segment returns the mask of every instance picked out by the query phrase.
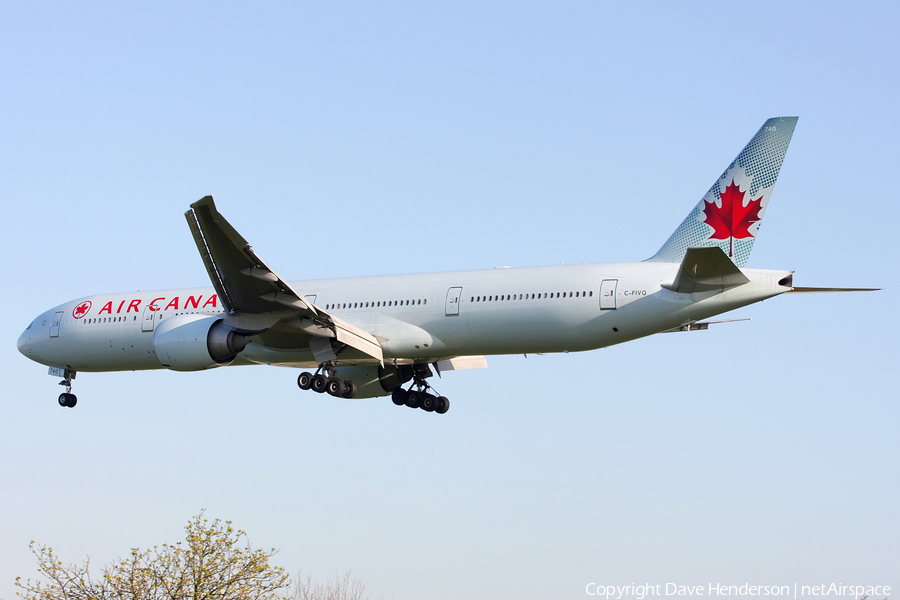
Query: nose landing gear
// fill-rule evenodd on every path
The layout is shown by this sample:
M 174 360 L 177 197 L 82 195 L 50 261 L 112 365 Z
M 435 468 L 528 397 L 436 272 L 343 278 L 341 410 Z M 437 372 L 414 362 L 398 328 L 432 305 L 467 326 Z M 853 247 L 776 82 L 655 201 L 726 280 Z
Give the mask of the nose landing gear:
M 74 408 L 77 403 L 77 397 L 71 393 L 72 387 L 72 379 L 76 377 L 76 372 L 65 369 L 63 377 L 65 378 L 58 384 L 66 387 L 66 391 L 59 395 L 58 402 L 61 407 Z

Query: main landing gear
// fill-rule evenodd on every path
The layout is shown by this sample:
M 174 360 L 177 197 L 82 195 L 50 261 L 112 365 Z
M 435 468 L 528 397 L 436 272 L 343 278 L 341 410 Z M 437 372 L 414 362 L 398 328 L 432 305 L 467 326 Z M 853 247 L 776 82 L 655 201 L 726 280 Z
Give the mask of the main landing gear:
M 66 391 L 59 395 L 58 402 L 61 407 L 74 408 L 77 403 L 77 397 L 71 393 L 72 385 L 72 379 L 74 379 L 77 372 L 66 370 L 64 372 L 64 379 L 58 384 L 66 387 Z
M 428 388 L 417 389 L 413 389 L 414 386 L 407 390 L 397 387 L 392 393 L 392 400 L 394 404 L 399 406 L 404 405 L 411 408 L 419 408 L 427 412 L 435 412 L 439 414 L 443 414 L 447 412 L 450 405 L 449 400 L 443 396 L 435 396 L 427 391 Z
M 419 408 L 427 412 L 435 412 L 439 414 L 445 414 L 449 409 L 450 403 L 446 397 L 429 393 L 432 389 L 425 379 L 434 375 L 427 364 L 415 364 L 413 368 L 412 378 L 413 382 L 407 391 L 398 386 L 392 392 L 392 400 L 394 404 L 400 406 L 404 405 L 410 408 Z
M 313 374 L 306 372 L 301 373 L 298 377 L 298 385 L 301 389 L 306 390 L 311 389 L 318 393 L 327 393 L 335 397 L 340 397 L 349 399 L 354 397 L 357 391 L 357 387 L 355 383 L 351 381 L 345 381 L 338 377 L 335 369 L 329 366 L 322 366 Z

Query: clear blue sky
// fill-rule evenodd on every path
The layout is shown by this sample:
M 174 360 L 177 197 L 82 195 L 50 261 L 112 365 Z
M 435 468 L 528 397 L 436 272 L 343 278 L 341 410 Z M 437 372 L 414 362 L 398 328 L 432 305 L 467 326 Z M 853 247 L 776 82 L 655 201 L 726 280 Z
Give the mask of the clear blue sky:
M 374 594 L 396 599 L 581 598 L 587 583 L 871 584 L 900 586 L 897 305 L 898 9 L 895 3 L 589 3 L 155 3 L 151 6 L 8 2 L 0 6 L 0 180 L 6 248 L 0 366 L 0 599 L 14 597 L 13 578 L 34 572 L 28 540 L 46 542 L 67 560 L 106 562 L 134 547 L 176 541 L 189 517 L 204 508 L 246 530 L 256 547 L 280 547 L 277 564 L 327 577 L 352 567 Z M 876 294 L 781 297 L 732 314 L 753 319 L 691 334 L 666 334 L 586 354 L 491 358 L 488 370 L 450 373 L 439 384 L 454 406 L 444 417 L 396 407 L 387 399 L 343 401 L 298 391 L 292 370 L 267 367 L 222 369 L 196 374 L 161 372 L 78 374 L 78 409 L 59 409 L 57 381 L 16 352 L 15 339 L 38 311 L 92 293 L 200 285 L 208 281 L 182 215 L 190 202 L 213 192 L 220 209 L 273 268 L 291 279 L 643 259 L 654 253 L 768 116 L 801 116 L 748 267 L 794 269 L 796 285 L 883 286 Z

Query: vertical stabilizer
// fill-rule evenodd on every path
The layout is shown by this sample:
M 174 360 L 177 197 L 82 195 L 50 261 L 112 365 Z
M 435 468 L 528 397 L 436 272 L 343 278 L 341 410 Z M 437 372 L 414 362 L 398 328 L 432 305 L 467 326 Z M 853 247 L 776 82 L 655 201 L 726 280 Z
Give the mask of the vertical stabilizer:
M 656 254 L 647 260 L 678 263 L 682 261 L 688 248 L 718 246 L 737 266 L 744 266 L 749 256 L 798 119 L 797 117 L 780 117 L 767 120 L 751 140 Z

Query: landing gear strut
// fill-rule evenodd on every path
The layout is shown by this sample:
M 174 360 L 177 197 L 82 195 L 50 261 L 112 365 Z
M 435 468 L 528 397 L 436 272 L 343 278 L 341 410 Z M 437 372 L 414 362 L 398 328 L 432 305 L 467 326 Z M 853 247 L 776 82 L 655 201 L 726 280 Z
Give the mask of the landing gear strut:
M 77 403 L 77 397 L 71 393 L 72 387 L 72 379 L 76 377 L 76 372 L 66 369 L 64 372 L 64 379 L 58 384 L 66 387 L 66 391 L 59 395 L 58 402 L 61 407 L 74 408 Z
M 357 391 L 357 387 L 355 383 L 351 381 L 346 381 L 337 376 L 336 369 L 328 363 L 319 367 L 315 374 L 304 372 L 298 376 L 298 387 L 304 390 L 311 389 L 318 393 L 322 393 L 326 392 L 330 395 L 349 399 L 354 397 Z
M 446 397 L 433 393 L 433 389 L 425 380 L 434 375 L 428 364 L 402 365 L 402 371 L 398 378 L 396 371 L 391 380 L 380 371 L 382 389 L 390 389 L 388 385 L 395 385 L 391 395 L 392 400 L 395 405 L 421 409 L 427 412 L 445 413 L 449 410 L 450 402 Z M 302 390 L 312 390 L 318 393 L 327 393 L 333 397 L 352 398 L 357 394 L 357 386 L 354 382 L 340 378 L 334 364 L 324 363 L 313 373 L 304 371 L 298 376 L 297 383 Z M 406 391 L 400 385 L 412 379 L 412 383 Z
M 404 405 L 410 408 L 419 408 L 427 412 L 435 412 L 439 414 L 445 414 L 449 409 L 450 403 L 446 397 L 429 393 L 433 388 L 424 380 L 433 374 L 427 365 L 414 365 L 415 370 L 412 384 L 408 390 L 403 390 L 400 386 L 394 389 L 391 397 L 394 404 L 399 406 Z

